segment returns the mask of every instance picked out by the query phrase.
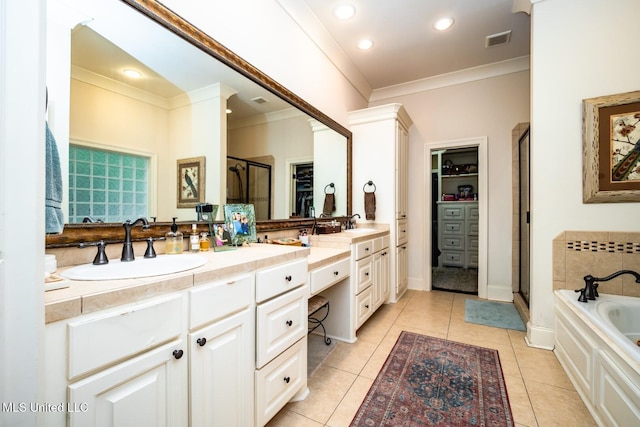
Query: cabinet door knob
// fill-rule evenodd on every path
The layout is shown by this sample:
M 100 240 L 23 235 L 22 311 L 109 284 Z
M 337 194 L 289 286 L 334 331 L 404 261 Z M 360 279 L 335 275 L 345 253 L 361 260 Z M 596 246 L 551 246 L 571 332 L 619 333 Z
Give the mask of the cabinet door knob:
M 285 280 L 289 282 L 292 280 L 292 276 L 291 275 L 287 275 L 286 277 L 285 275 Z
M 333 274 L 337 276 L 339 273 L 339 271 L 334 271 Z
M 292 320 L 288 320 L 285 322 L 288 326 L 292 326 L 293 323 Z
M 365 272 L 365 276 L 369 276 L 369 272 Z
M 183 350 L 174 350 L 173 353 L 172 353 L 175 359 L 180 359 L 183 355 L 184 354 Z
M 196 340 L 197 344 L 201 346 L 202 347 L 206 344 L 207 340 L 206 338 L 200 338 Z
M 369 307 L 369 305 L 365 305 L 365 308 L 368 309 Z
M 367 247 L 366 246 L 365 251 L 369 251 L 369 248 Z
M 283 380 L 286 381 L 284 382 L 288 384 L 290 382 L 290 378 L 288 375 L 286 378 L 285 376 Z

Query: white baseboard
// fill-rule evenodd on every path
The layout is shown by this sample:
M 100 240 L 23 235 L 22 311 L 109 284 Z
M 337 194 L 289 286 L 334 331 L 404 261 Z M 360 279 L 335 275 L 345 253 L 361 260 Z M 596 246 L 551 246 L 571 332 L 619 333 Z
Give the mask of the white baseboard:
M 507 287 L 501 286 L 495 286 L 489 285 L 487 288 L 487 299 L 494 301 L 513 302 L 513 292 L 511 286 Z
M 527 335 L 525 338 L 528 346 L 549 350 L 553 350 L 555 346 L 554 331 L 552 328 L 548 328 L 539 326 L 535 326 L 528 322 L 527 325 Z

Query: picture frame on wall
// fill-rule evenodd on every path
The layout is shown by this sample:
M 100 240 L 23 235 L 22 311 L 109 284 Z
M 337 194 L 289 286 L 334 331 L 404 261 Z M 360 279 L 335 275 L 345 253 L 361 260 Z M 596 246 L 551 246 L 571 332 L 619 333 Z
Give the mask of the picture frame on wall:
M 640 91 L 629 92 L 587 99 L 583 99 L 583 203 L 640 202 Z
M 205 179 L 206 175 L 205 166 L 205 157 L 201 156 L 177 160 L 177 208 L 188 208 L 195 207 L 197 204 L 205 202 Z
M 256 236 L 255 209 L 253 204 L 226 204 L 224 207 L 224 212 L 225 224 L 230 236 L 232 244 L 237 245 L 254 242 L 257 240 Z

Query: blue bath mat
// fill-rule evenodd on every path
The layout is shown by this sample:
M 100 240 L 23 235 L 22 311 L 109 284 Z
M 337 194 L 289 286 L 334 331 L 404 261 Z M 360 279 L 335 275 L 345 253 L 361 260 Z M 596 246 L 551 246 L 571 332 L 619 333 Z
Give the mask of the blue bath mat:
M 521 331 L 526 331 L 525 325 L 515 307 L 512 303 L 505 303 L 489 301 L 465 299 L 465 322 Z

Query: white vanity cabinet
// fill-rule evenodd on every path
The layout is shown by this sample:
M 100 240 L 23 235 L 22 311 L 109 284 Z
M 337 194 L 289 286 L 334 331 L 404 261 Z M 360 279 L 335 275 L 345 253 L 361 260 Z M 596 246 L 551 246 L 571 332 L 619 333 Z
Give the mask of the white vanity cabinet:
M 408 233 L 408 163 L 409 135 L 408 131 L 413 122 L 401 104 L 395 103 L 349 112 L 349 122 L 353 137 L 353 166 L 352 179 L 355 190 L 353 194 L 353 213 L 360 213 L 362 219 L 357 222 L 365 222 L 364 207 L 364 191 L 372 191 L 374 187 L 366 185 L 370 180 L 375 187 L 376 207 L 374 222 L 390 224 L 390 240 L 394 243 L 395 249 L 389 252 L 391 276 L 389 302 L 396 302 L 404 293 L 408 287 L 408 259 L 407 255 Z
M 201 285 L 189 291 L 190 303 L 189 317 L 190 323 L 189 343 L 190 363 L 189 379 L 190 383 L 190 427 L 226 426 L 244 426 L 251 425 L 253 421 L 253 400 L 254 380 L 253 375 L 254 357 L 254 309 L 253 276 L 249 274 Z
M 388 297 L 390 292 L 389 279 L 389 235 L 353 244 L 352 252 L 354 277 L 355 311 L 356 322 L 355 329 L 360 328 L 365 321 L 383 304 Z
M 258 271 L 256 275 L 256 341 L 255 364 L 255 425 L 263 427 L 289 401 L 301 391 L 306 390 L 307 358 L 307 300 L 309 296 L 307 258 Z
M 141 302 L 82 316 L 54 326 L 48 331 L 48 342 L 56 340 L 67 345 L 66 351 L 54 351 L 50 355 L 53 360 L 47 360 L 48 368 L 56 368 L 58 374 L 66 372 L 66 379 L 56 375 L 52 380 L 58 391 L 67 389 L 68 396 L 65 400 L 68 413 L 68 426 L 109 426 L 134 425 L 139 426 L 186 425 L 188 418 L 187 408 L 188 390 L 188 361 L 186 343 L 184 338 L 183 305 L 183 294 L 171 294 Z M 64 425 L 64 419 L 47 420 L 47 425 Z

